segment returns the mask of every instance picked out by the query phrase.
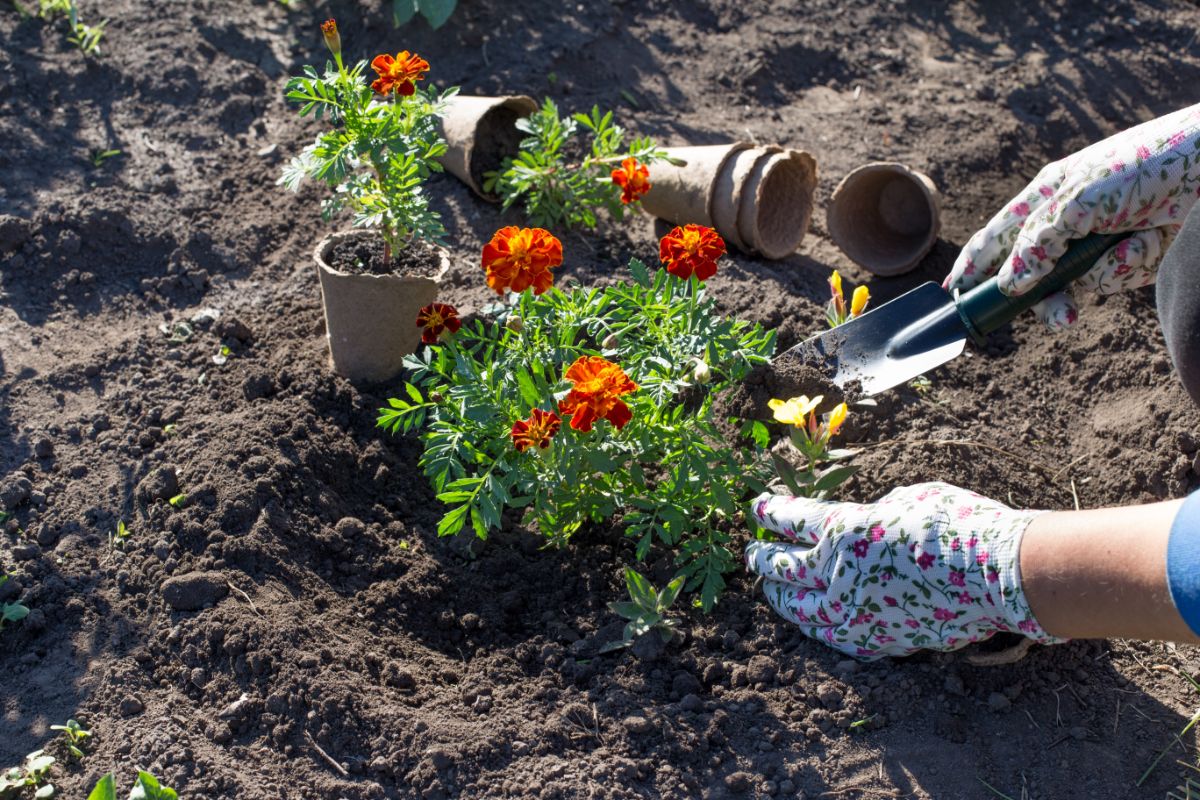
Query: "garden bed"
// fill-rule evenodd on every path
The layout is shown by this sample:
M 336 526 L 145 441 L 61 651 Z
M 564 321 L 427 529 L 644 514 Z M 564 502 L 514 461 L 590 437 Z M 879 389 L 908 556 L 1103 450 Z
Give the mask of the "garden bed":
M 621 633 L 606 603 L 618 598 L 634 546 L 616 530 L 586 529 L 560 552 L 516 526 L 483 542 L 434 536 L 442 509 L 418 471 L 419 443 L 378 431 L 374 412 L 398 386 L 357 387 L 329 372 L 312 247 L 326 231 L 307 224 L 321 197 L 312 187 L 295 196 L 274 185 L 282 160 L 311 139 L 312 125 L 287 108 L 281 86 L 298 65 L 325 59 L 316 22 L 335 15 L 365 53 L 415 49 L 433 64 L 432 80 L 476 94 L 547 94 L 571 110 L 613 106 L 626 124 L 665 143 L 774 142 L 811 151 L 820 166 L 819 209 L 842 174 L 866 160 L 901 160 L 931 175 L 945 193 L 943 238 L 914 274 L 870 283 L 875 304 L 947 273 L 960 244 L 1044 163 L 1129 124 L 1187 104 L 1200 69 L 1194 34 L 1200 14 L 1184 2 L 1073 11 L 923 4 L 900 8 L 816 2 L 803 15 L 771 2 L 586 4 L 556 20 L 537 2 L 463 3 L 443 30 L 394 29 L 380 2 L 337 2 L 287 11 L 278 2 L 113 3 L 101 57 L 84 62 L 56 27 L 0 10 L 0 371 L 0 486 L 18 509 L 0 537 L 0 566 L 13 576 L 0 601 L 20 596 L 32 615 L 0 632 L 0 767 L 50 742 L 49 726 L 75 716 L 95 733 L 87 757 L 54 772 L 62 796 L 82 797 L 102 773 L 146 767 L 187 797 L 270 798 L 755 796 L 988 798 L 980 779 L 1015 797 L 1156 797 L 1180 782 L 1175 758 L 1196 758 L 1176 746 L 1139 790 L 1133 785 L 1200 702 L 1185 680 L 1155 666 L 1200 672 L 1196 649 L 1114 642 L 1039 648 L 1013 667 L 972 668 L 960 653 L 860 665 L 802 637 L 767 608 L 738 573 L 716 611 L 684 620 L 685 641 L 653 659 L 596 651 Z M 1055 337 L 1027 318 L 929 376 L 927 387 L 899 389 L 852 413 L 843 438 L 863 451 L 843 497 L 865 500 L 918 480 L 947 480 L 1021 507 L 1092 507 L 1178 496 L 1200 484 L 1200 417 L 1174 379 L 1154 317 L 1152 289 L 1106 299 L 1084 298 L 1078 329 Z M 822 328 L 828 270 L 867 280 L 828 240 L 820 210 L 799 254 L 771 263 L 730 254 L 708 287 L 725 312 L 778 328 L 781 349 Z M 453 261 L 442 297 L 467 311 L 490 302 L 477 255 L 497 226 L 514 223 L 449 176 L 429 184 L 451 234 Z M 564 234 L 564 275 L 588 285 L 616 279 L 630 256 L 656 257 L 656 226 L 646 217 L 590 235 Z M 673 573 L 669 558 L 653 556 L 645 571 L 660 586 Z M 182 343 L 160 331 L 205 310 Z M 121 520 L 132 532 L 120 552 L 107 541 Z M 93 152 L 123 151 L 94 167 Z

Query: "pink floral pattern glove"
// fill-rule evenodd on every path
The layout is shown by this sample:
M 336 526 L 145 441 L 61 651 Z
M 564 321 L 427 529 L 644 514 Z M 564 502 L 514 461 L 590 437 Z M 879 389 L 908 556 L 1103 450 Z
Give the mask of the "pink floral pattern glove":
M 907 655 L 921 649 L 954 650 L 1004 631 L 1019 632 L 1044 644 L 1064 641 L 1045 633 L 1034 617 L 1022 591 L 1018 557 L 1021 538 L 1037 511 L 1018 511 L 969 491 L 942 483 L 928 483 L 895 489 L 874 504 L 840 503 L 766 494 L 753 501 L 752 512 L 761 526 L 787 538 L 791 543 L 754 541 L 746 549 L 747 568 L 764 578 L 765 597 L 778 614 L 796 623 L 805 634 L 848 654 L 865 659 Z
M 965 290 L 997 274 L 1002 291 L 1015 296 L 1026 292 L 1052 269 L 1071 241 L 1094 232 L 1110 233 L 1139 231 L 1110 249 L 1075 286 L 1105 295 L 1154 283 L 1159 262 L 1197 198 L 1200 181 L 1200 108 L 1199 104 L 1136 126 L 1045 167 L 1036 178 L 965 245 L 944 285 Z M 1057 331 L 1074 323 L 1078 308 L 1067 291 L 1044 298 L 1034 309 L 1048 325 Z

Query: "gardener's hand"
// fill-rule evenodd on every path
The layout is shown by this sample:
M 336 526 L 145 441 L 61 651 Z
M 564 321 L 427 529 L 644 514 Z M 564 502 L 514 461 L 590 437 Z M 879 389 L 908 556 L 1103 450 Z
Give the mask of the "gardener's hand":
M 1138 231 L 1102 255 L 1095 268 L 1076 282 L 1082 288 L 1106 294 L 1154 283 L 1158 263 L 1196 199 L 1200 178 L 1200 104 L 1161 117 L 1118 134 L 1045 167 L 1025 189 L 968 241 L 943 285 L 966 290 L 998 273 L 1001 290 L 1010 295 L 1022 295 L 1050 272 L 1071 241 L 1093 232 L 1112 233 Z M 1034 308 L 1051 329 L 1063 329 L 1077 318 L 1076 304 L 1066 291 L 1047 297 Z
M 783 617 L 798 624 L 804 633 L 848 654 L 868 659 L 909 654 L 920 649 L 953 650 L 988 638 L 1000 631 L 1019 632 L 1042 643 L 1063 641 L 1045 633 L 1034 618 L 1022 588 L 1018 557 L 1020 542 L 1028 523 L 1041 512 L 1014 510 L 969 491 L 941 483 L 926 483 L 894 490 L 873 504 L 859 505 L 764 494 L 753 502 L 752 512 L 760 525 L 789 539 L 792 543 L 753 541 L 746 549 L 747 568 L 763 577 L 767 601 Z

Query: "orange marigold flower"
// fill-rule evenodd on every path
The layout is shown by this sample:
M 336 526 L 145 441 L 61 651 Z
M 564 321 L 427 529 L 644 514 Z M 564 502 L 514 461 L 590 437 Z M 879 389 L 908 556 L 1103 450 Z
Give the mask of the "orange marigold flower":
M 539 228 L 519 228 L 515 226 L 508 226 L 497 231 L 489 243 L 483 248 L 482 261 L 488 285 L 502 296 L 507 289 L 520 293 L 532 286 L 534 295 L 539 295 L 553 286 L 553 276 L 550 270 L 562 263 L 562 246 L 560 241 L 546 230 Z
M 660 240 L 660 258 L 669 273 L 686 280 L 694 274 L 699 280 L 704 281 L 712 277 L 717 271 L 716 261 L 727 251 L 722 238 L 711 228 L 695 224 L 688 224 L 674 229 Z
M 621 163 L 621 167 L 612 171 L 611 175 L 613 183 L 621 187 L 623 191 L 621 198 L 622 203 L 627 204 L 635 202 L 651 188 L 648 168 L 633 158 L 626 158 Z
M 461 328 L 461 320 L 456 309 L 451 305 L 440 303 L 433 303 L 420 309 L 416 319 L 416 325 L 423 328 L 421 340 L 426 344 L 436 344 L 444 332 L 455 333 Z
M 529 420 L 519 420 L 513 423 L 511 434 L 512 441 L 518 452 L 523 452 L 529 448 L 534 447 L 543 451 L 550 447 L 551 441 L 560 429 L 561 421 L 560 417 L 552 411 L 545 411 L 538 408 L 533 408 Z
M 341 54 L 341 41 L 336 21 L 331 18 L 321 24 L 321 29 L 328 48 L 335 57 Z
M 415 82 L 421 80 L 430 68 L 429 63 L 415 54 L 405 50 L 393 57 L 387 54 L 378 55 L 371 61 L 371 66 L 380 77 L 371 84 L 372 89 L 379 94 L 386 95 L 393 93 L 403 96 L 412 96 L 416 91 Z
M 564 378 L 573 383 L 573 387 L 559 405 L 559 413 L 572 416 L 570 426 L 576 430 L 585 432 L 590 431 L 597 419 L 605 419 L 619 429 L 632 420 L 632 413 L 620 397 L 638 389 L 637 385 L 627 376 L 619 366 L 599 356 L 581 356 L 565 371 Z

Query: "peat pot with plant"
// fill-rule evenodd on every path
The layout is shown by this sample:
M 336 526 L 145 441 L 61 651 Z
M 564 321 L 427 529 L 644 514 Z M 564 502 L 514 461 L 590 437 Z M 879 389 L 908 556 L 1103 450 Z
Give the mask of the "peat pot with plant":
M 330 189 L 321 211 L 327 221 L 344 210 L 352 214 L 352 230 L 327 236 L 317 246 L 314 254 L 321 286 L 329 347 L 335 372 L 355 380 L 380 381 L 393 377 L 419 343 L 420 331 L 412 322 L 419 309 L 434 302 L 450 259 L 441 244 L 446 232 L 423 187 L 428 176 L 442 169 L 439 160 L 447 151 L 437 121 L 456 89 L 441 91 L 423 83 L 431 65 L 417 54 L 404 50 L 348 65 L 343 56 L 341 36 L 334 19 L 322 24 L 322 33 L 332 57 L 322 72 L 310 65 L 287 83 L 287 98 L 298 105 L 300 115 L 326 121 L 328 128 L 286 166 L 279 183 L 296 191 L 307 178 L 323 183 Z

